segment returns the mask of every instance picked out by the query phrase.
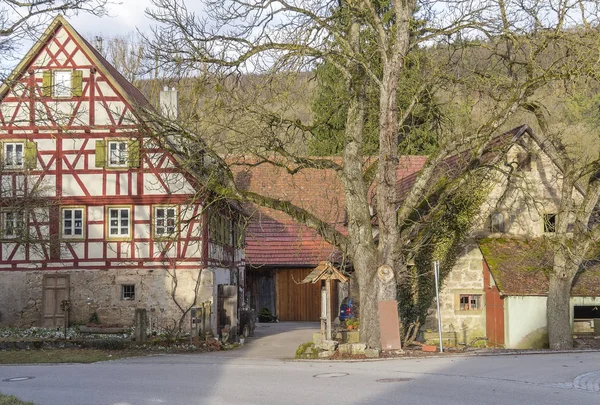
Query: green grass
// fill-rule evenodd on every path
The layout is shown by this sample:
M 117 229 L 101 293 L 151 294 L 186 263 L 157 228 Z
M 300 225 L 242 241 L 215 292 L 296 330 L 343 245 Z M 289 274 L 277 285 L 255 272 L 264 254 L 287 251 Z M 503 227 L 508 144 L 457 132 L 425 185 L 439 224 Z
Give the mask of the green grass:
M 0 393 L 0 405 L 36 405 L 32 402 L 25 402 L 12 395 L 7 395 Z
M 21 364 L 44 363 L 90 363 L 129 357 L 149 355 L 154 353 L 137 350 L 108 350 L 90 349 L 67 348 L 63 349 L 21 350 L 2 351 L 0 355 L 0 364 Z M 5 405 L 1 401 L 0 405 Z

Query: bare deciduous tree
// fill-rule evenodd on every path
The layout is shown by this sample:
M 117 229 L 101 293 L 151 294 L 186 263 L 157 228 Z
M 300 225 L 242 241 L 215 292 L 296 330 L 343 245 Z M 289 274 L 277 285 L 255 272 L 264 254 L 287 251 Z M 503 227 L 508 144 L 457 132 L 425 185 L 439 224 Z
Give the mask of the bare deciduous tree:
M 569 0 L 557 2 L 487 0 L 478 2 L 454 0 L 436 2 L 352 0 L 343 1 L 259 0 L 252 2 L 236 0 L 206 2 L 206 15 L 200 16 L 188 10 L 183 0 L 153 0 L 155 7 L 146 13 L 157 22 L 153 38 L 148 38 L 150 54 L 164 72 L 179 77 L 197 78 L 196 102 L 204 114 L 196 112 L 178 124 L 150 115 L 148 125 L 160 124 L 165 146 L 173 148 L 185 165 L 217 195 L 282 211 L 312 228 L 347 255 L 356 270 L 361 302 L 361 340 L 372 347 L 380 347 L 377 302 L 396 298 L 396 283 L 401 281 L 415 246 L 422 246 L 423 228 L 430 225 L 461 185 L 474 183 L 462 176 L 448 174 L 448 157 L 454 154 L 466 162 L 453 168 L 470 169 L 480 179 L 481 159 L 491 139 L 519 113 L 532 114 L 544 106 L 537 94 L 547 84 L 595 74 L 598 49 L 595 29 L 598 21 L 597 1 Z M 409 191 L 398 196 L 397 179 L 399 129 L 422 95 L 418 87 L 407 99 L 412 99 L 402 111 L 398 106 L 398 83 L 410 48 L 425 48 L 432 61 L 423 73 L 428 91 L 439 91 L 451 106 L 456 93 L 476 101 L 467 110 L 467 117 L 476 113 L 479 119 L 461 130 L 449 125 L 436 153 L 432 154 Z M 291 104 L 275 101 L 265 88 L 295 72 L 306 72 L 324 60 L 335 67 L 344 80 L 348 96 L 344 146 L 341 161 L 324 158 L 310 158 L 296 153 L 298 140 L 310 138 L 313 122 L 300 120 Z M 313 211 L 280 198 L 257 194 L 237 187 L 233 174 L 219 153 L 254 155 L 253 165 L 270 164 L 294 174 L 306 169 L 321 169 L 336 172 L 344 191 L 348 233 L 344 233 Z M 375 82 L 379 97 L 379 149 L 376 157 L 362 155 L 367 82 Z M 248 96 L 238 76 L 253 73 L 263 82 L 261 97 Z M 415 19 L 424 19 L 417 36 L 410 33 Z M 376 183 L 376 196 L 371 199 L 372 182 Z M 384 271 L 387 265 L 394 270 L 392 275 Z M 557 346 L 569 344 L 562 339 Z

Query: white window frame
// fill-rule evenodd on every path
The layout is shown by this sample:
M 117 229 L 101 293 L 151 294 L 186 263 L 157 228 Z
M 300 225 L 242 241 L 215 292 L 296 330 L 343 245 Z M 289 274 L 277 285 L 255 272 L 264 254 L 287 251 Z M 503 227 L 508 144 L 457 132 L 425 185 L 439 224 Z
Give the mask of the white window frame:
M 71 70 L 53 70 L 53 94 L 55 98 L 72 98 L 72 90 L 73 76 Z
M 26 227 L 26 216 L 23 211 L 15 210 L 7 210 L 2 212 L 2 237 L 9 239 L 14 239 L 19 237 L 23 235 L 25 231 Z M 10 233 L 6 232 L 10 230 Z
M 107 163 L 109 167 L 120 167 L 118 168 L 128 167 L 129 150 L 128 141 L 122 140 L 111 140 L 107 142 Z M 114 146 L 114 152 L 112 151 Z
M 154 227 L 154 237 L 171 237 L 176 234 L 178 226 L 178 216 L 177 207 L 173 206 L 155 206 L 153 214 L 154 214 L 154 219 L 153 223 Z M 170 210 L 174 211 L 172 217 L 168 215 L 168 211 L 172 211 Z M 159 217 L 159 211 L 163 210 L 163 215 Z M 169 219 L 173 220 L 171 224 L 169 224 Z M 162 232 L 159 232 L 159 228 L 163 230 Z
M 5 142 L 3 145 L 3 151 L 4 167 L 8 169 L 16 169 L 24 167 L 25 149 L 25 142 Z M 17 152 L 17 149 L 20 145 L 20 156 Z M 12 149 L 10 153 L 8 149 Z
M 61 210 L 61 226 L 62 230 L 61 233 L 63 238 L 69 238 L 80 239 L 84 238 L 85 234 L 85 215 L 84 208 L 80 207 L 62 207 Z M 70 214 L 70 218 L 67 218 L 67 212 L 71 213 Z M 76 213 L 79 212 L 80 216 L 78 219 Z M 79 218 L 80 226 L 77 225 L 77 221 Z M 76 232 L 78 229 L 80 232 L 78 235 Z M 67 233 L 68 230 L 72 233 Z
M 129 238 L 131 235 L 131 228 L 132 224 L 131 217 L 131 207 L 107 207 L 107 228 L 108 238 Z M 123 225 L 123 221 L 127 221 L 126 225 Z M 123 233 L 124 229 L 126 229 L 127 233 Z M 116 233 L 113 233 L 113 229 L 117 231 Z M 113 212 L 117 213 L 113 216 Z M 126 212 L 126 216 L 122 214 Z M 116 224 L 113 222 L 116 221 Z

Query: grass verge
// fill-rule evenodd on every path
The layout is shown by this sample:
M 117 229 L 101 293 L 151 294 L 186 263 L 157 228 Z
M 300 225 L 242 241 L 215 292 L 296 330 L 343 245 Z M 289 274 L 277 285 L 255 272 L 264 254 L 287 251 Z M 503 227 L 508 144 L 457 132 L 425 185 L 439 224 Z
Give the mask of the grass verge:
M 32 402 L 25 402 L 12 395 L 7 395 L 0 393 L 0 405 L 34 405 L 34 403 Z
M 0 364 L 20 364 L 43 363 L 90 363 L 129 357 L 150 355 L 155 353 L 138 350 L 110 350 L 90 349 L 68 348 L 62 349 L 19 350 L 10 350 L 0 352 Z M 5 405 L 2 401 L 0 405 Z

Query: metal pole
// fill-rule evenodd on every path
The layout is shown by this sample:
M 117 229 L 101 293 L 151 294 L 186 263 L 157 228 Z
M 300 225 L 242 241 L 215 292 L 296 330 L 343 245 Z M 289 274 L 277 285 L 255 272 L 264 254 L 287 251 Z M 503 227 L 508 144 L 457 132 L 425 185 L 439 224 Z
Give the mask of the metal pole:
M 443 353 L 442 330 L 442 325 L 440 309 L 439 290 L 439 262 L 434 260 L 434 267 L 435 283 L 436 291 L 437 311 L 438 325 L 439 335 L 440 353 Z
M 326 282 L 326 315 L 327 319 L 326 330 L 326 334 L 327 340 L 332 340 L 332 327 L 330 297 L 330 293 L 331 283 L 329 278 L 327 278 L 325 284 Z

